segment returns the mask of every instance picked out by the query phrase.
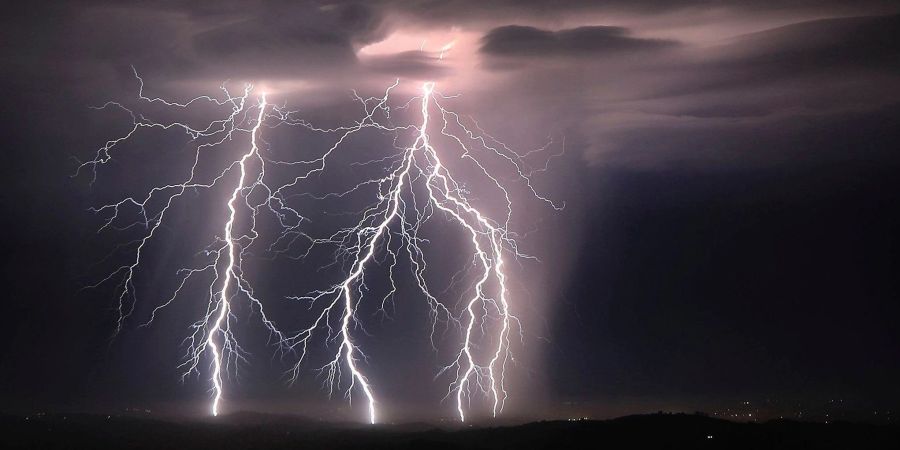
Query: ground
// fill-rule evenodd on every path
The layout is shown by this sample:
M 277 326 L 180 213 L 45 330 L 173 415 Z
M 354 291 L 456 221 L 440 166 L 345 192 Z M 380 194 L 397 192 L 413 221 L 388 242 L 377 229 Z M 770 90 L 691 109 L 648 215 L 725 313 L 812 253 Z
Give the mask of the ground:
M 737 423 L 698 415 L 662 414 L 631 416 L 608 420 L 547 421 L 507 427 L 478 427 L 451 430 L 420 424 L 381 426 L 335 425 L 277 416 L 239 415 L 208 421 L 176 422 L 133 417 L 68 414 L 35 416 L 1 416 L 0 429 L 4 448 L 60 448 L 94 449 L 117 448 L 142 449 L 357 449 L 399 448 L 404 449 L 625 449 L 700 449 L 711 448 L 734 449 L 833 449 L 900 448 L 900 427 L 846 423 L 808 423 L 788 421 L 775 421 L 764 423 Z

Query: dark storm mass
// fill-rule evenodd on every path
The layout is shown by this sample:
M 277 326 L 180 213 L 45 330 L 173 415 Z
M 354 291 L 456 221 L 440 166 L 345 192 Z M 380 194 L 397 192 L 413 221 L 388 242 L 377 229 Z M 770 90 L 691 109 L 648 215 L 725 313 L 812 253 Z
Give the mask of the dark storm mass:
M 225 81 L 263 86 L 274 103 L 298 107 L 314 122 L 332 124 L 354 117 L 352 91 L 376 96 L 398 79 L 414 87 L 431 80 L 446 94 L 460 94 L 454 106 L 511 147 L 526 151 L 552 143 L 534 181 L 537 190 L 566 205 L 561 211 L 524 201 L 512 219 L 526 251 L 540 260 L 522 262 L 512 278 L 524 331 L 519 361 L 511 367 L 506 421 L 608 417 L 662 411 L 687 412 L 740 421 L 785 419 L 895 423 L 900 400 L 898 247 L 900 179 L 900 8 L 891 2 L 581 1 L 167 2 L 118 3 L 96 0 L 10 6 L 0 13 L 3 162 L 2 225 L 4 307 L 0 329 L 0 411 L 17 414 L 141 410 L 161 417 L 206 415 L 210 395 L 207 375 L 181 380 L 182 341 L 197 309 L 187 301 L 175 304 L 166 319 L 144 329 L 131 322 L 112 340 L 116 323 L 114 286 L 84 289 L 102 278 L 118 242 L 97 231 L 104 221 L 88 211 L 153 178 L 177 173 L 180 143 L 160 133 L 126 149 L 99 175 L 97 187 L 74 173 L 107 140 L 128 130 L 130 117 L 89 107 L 136 97 L 141 75 L 147 96 L 183 99 L 214 92 Z M 391 319 L 373 322 L 378 367 L 371 370 L 389 421 L 453 419 L 454 406 L 441 401 L 447 387 L 433 381 L 443 362 L 430 351 L 423 308 L 408 294 L 396 301 Z M 254 359 L 229 383 L 230 409 L 296 414 L 326 420 L 362 421 L 358 404 L 327 396 L 313 372 L 289 387 L 263 336 L 249 339 Z M 193 255 L 209 243 L 180 232 L 177 225 L 220 229 L 222 209 L 178 204 L 179 221 L 160 230 L 165 238 L 149 251 L 135 286 L 147 313 L 177 285 L 178 258 Z M 279 268 L 262 257 L 250 275 L 275 300 L 318 276 L 311 268 Z M 326 193 L 354 173 L 350 169 L 316 182 Z M 354 142 L 356 152 L 373 152 L 378 140 Z M 147 112 L 158 121 L 168 113 L 158 108 Z M 273 149 L 287 141 L 271 133 Z M 297 148 L 322 145 L 311 139 Z

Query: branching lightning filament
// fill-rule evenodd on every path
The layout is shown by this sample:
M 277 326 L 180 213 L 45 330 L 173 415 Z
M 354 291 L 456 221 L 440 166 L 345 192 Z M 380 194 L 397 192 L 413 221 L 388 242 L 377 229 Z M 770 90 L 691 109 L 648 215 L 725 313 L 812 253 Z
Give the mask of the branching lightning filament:
M 528 162 L 548 146 L 520 155 L 485 132 L 473 120 L 465 118 L 442 105 L 451 98 L 436 92 L 433 81 L 422 84 L 419 95 L 394 107 L 391 96 L 399 81 L 376 97 L 354 96 L 364 115 L 349 125 L 318 127 L 299 117 L 298 113 L 272 103 L 249 84 L 236 96 L 223 85 L 221 96 L 201 96 L 182 103 L 144 96 L 142 79 L 135 74 L 141 86 L 137 103 L 187 113 L 199 106 L 226 111 L 218 118 L 194 126 L 185 121 L 156 122 L 120 103 L 110 102 L 102 108 L 118 108 L 130 114 L 133 126 L 127 133 L 102 145 L 92 159 L 80 165 L 76 175 L 89 171 L 92 185 L 120 147 L 148 132 L 183 133 L 194 150 L 192 162 L 179 181 L 157 185 L 148 191 L 91 209 L 104 219 L 100 229 L 138 233 L 138 238 L 118 247 L 115 254 L 128 260 L 90 288 L 111 282 L 116 286 L 118 334 L 136 311 L 137 276 L 147 249 L 159 239 L 160 229 L 176 202 L 188 202 L 188 193 L 226 191 L 221 236 L 213 236 L 200 254 L 201 264 L 178 270 L 177 286 L 168 298 L 154 306 L 140 326 L 147 326 L 185 294 L 192 279 L 205 280 L 206 312 L 192 325 L 185 342 L 183 377 L 199 375 L 208 360 L 212 390 L 211 414 L 219 415 L 229 377 L 249 358 L 234 332 L 235 302 L 243 302 L 258 315 L 278 356 L 293 358 L 287 373 L 290 382 L 297 382 L 306 361 L 313 357 L 312 346 L 332 351 L 318 370 L 330 395 L 340 391 L 349 401 L 354 393 L 363 396 L 369 422 L 378 421 L 378 405 L 391 399 L 376 398 L 377 363 L 362 350 L 366 319 L 359 307 L 378 299 L 378 310 L 384 314 L 398 289 L 399 268 L 405 264 L 430 313 L 428 320 L 432 348 L 450 349 L 451 357 L 435 376 L 447 380 L 445 399 L 452 401 L 459 419 L 465 421 L 475 395 L 485 399 L 493 416 L 502 412 L 508 399 L 507 370 L 514 360 L 513 348 L 523 335 L 522 325 L 514 313 L 508 261 L 532 258 L 518 249 L 517 234 L 511 231 L 514 192 L 511 186 L 556 209 L 563 208 L 533 188 L 531 176 L 546 169 L 552 154 L 540 167 Z M 341 270 L 337 282 L 288 299 L 309 308 L 307 317 L 278 317 L 278 325 L 270 318 L 244 271 L 249 249 L 287 260 L 308 260 L 324 249 L 335 257 L 325 266 Z M 327 175 L 351 139 L 363 132 L 394 136 L 388 156 L 356 162 L 356 166 L 383 168 L 381 174 L 336 191 L 317 194 L 313 182 Z M 425 237 L 425 224 L 439 221 L 462 234 L 468 246 L 460 250 L 469 262 L 449 278 L 448 289 L 435 290 L 426 257 L 430 238 Z M 308 159 L 286 161 L 269 157 L 265 134 L 288 126 L 330 139 L 333 143 Z M 309 232 L 302 208 L 360 196 L 371 199 L 348 225 L 319 237 Z M 366 274 L 387 265 L 386 293 L 373 300 Z M 212 171 L 199 169 L 215 154 L 218 161 L 238 142 L 244 149 Z M 478 194 L 454 172 L 462 168 L 478 177 L 489 191 Z M 258 225 L 264 219 L 276 222 L 281 231 L 269 237 Z M 419 119 L 408 125 L 393 124 L 402 113 Z M 505 176 L 494 175 L 490 167 L 505 167 Z M 272 175 L 275 170 L 292 172 L 289 177 Z

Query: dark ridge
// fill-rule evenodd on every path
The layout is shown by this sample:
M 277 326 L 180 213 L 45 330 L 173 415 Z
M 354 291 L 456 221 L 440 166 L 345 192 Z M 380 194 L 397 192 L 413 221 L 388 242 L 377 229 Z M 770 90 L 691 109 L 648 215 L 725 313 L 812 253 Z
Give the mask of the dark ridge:
M 699 415 L 677 414 L 660 414 L 629 416 L 603 421 L 582 420 L 537 422 L 516 426 L 440 430 L 426 424 L 371 426 L 326 423 L 293 416 L 272 416 L 256 413 L 238 413 L 210 420 L 177 423 L 137 417 L 85 415 L 0 416 L 0 434 L 3 438 L 3 448 L 90 449 L 128 448 L 139 449 L 216 449 L 220 450 L 253 448 L 280 449 L 324 448 L 331 449 L 379 449 L 383 448 L 426 449 L 587 449 L 610 448 L 645 449 L 701 449 L 712 448 L 735 449 L 843 449 L 900 449 L 900 426 L 847 423 L 814 423 L 779 420 L 763 423 L 738 423 Z

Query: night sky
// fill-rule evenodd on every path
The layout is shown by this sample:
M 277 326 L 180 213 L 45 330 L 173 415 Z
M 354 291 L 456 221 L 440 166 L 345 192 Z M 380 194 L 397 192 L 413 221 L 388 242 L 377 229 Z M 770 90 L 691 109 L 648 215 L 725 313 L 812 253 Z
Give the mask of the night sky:
M 513 148 L 529 150 L 550 142 L 548 167 L 533 178 L 537 189 L 567 206 L 560 212 L 533 198 L 521 200 L 511 226 L 519 232 L 524 250 L 540 259 L 515 266 L 512 278 L 525 333 L 509 382 L 511 398 L 504 414 L 514 418 L 604 417 L 658 410 L 755 413 L 761 417 L 838 415 L 876 421 L 900 410 L 900 215 L 900 6 L 882 1 L 389 1 L 353 2 L 281 1 L 119 2 L 113 1 L 29 2 L 0 12 L 0 134 L 4 148 L 0 179 L 3 308 L 0 317 L 0 411 L 115 411 L 131 407 L 175 414 L 204 415 L 209 396 L 206 374 L 180 383 L 181 342 L 197 310 L 189 294 L 149 329 L 130 321 L 115 339 L 114 286 L 83 290 L 104 277 L 122 255 L 106 258 L 127 236 L 97 232 L 103 221 L 87 209 L 138 191 L 176 172 L 178 143 L 163 134 L 150 135 L 102 170 L 96 184 L 72 174 L 108 139 L 129 129 L 128 116 L 89 108 L 111 100 L 134 99 L 139 87 L 131 66 L 145 79 L 145 94 L 180 99 L 213 92 L 224 82 L 265 86 L 274 102 L 289 104 L 324 124 L 356 118 L 351 91 L 374 96 L 399 78 L 401 97 L 428 79 L 454 98 L 454 107 Z M 393 319 L 371 321 L 369 349 L 381 359 L 370 369 L 389 419 L 452 417 L 453 405 L 440 402 L 447 385 L 432 380 L 445 354 L 430 351 L 421 303 L 411 294 L 398 298 Z M 229 411 L 248 409 L 360 420 L 359 406 L 326 395 L 311 370 L 290 388 L 263 337 L 248 338 L 254 357 L 229 384 Z M 178 230 L 220 228 L 223 206 L 198 195 L 198 203 L 183 203 L 146 259 L 137 284 L 140 315 L 146 315 L 177 286 L 176 269 L 209 242 Z M 261 256 L 251 276 L 274 307 L 293 289 L 314 287 L 318 276 L 309 266 L 281 266 Z M 326 191 L 347 182 L 341 169 L 311 185 Z M 374 152 L 379 140 L 357 142 L 352 152 Z M 296 141 L 301 150 L 317 142 Z M 454 44 L 440 59 L 441 46 Z

